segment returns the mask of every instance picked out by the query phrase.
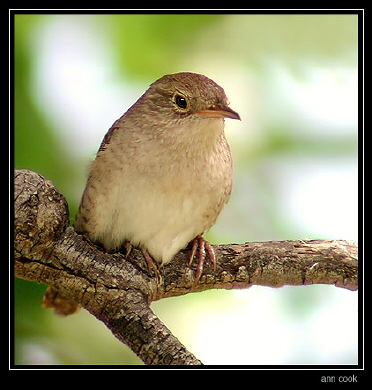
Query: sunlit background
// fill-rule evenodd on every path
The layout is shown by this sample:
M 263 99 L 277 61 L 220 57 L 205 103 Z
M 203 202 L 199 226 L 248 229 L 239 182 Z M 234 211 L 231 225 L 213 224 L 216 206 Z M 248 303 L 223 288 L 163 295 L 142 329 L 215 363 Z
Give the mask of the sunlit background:
M 105 133 L 114 121 L 128 109 L 153 81 L 165 74 L 186 71 L 205 74 L 224 88 L 233 108 L 242 118 L 242 122 L 226 120 L 226 132 L 234 159 L 234 186 L 230 201 L 207 237 L 213 243 L 240 243 L 248 241 L 299 239 L 336 239 L 357 240 L 357 15 L 151 15 L 15 15 L 15 167 L 34 170 L 51 180 L 67 199 L 73 221 L 85 183 L 87 165 L 92 160 Z M 330 286 L 317 286 L 273 288 L 255 286 L 247 290 L 233 291 L 218 290 L 167 299 L 152 304 L 153 310 L 188 349 L 206 364 L 357 364 L 357 293 Z M 15 364 L 142 364 L 140 360 L 101 323 L 84 310 L 67 318 L 56 317 L 51 311 L 39 306 L 46 286 L 16 279 L 15 285 Z

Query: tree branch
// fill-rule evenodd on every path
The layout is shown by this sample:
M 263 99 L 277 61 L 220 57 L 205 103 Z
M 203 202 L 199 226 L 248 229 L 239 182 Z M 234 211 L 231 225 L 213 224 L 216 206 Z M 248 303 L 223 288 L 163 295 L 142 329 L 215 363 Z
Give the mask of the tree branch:
M 172 262 L 163 267 L 160 280 L 148 274 L 146 263 L 140 251 L 134 248 L 128 257 L 121 253 L 108 254 L 74 231 L 68 224 L 69 216 L 67 204 L 64 198 L 55 188 L 51 182 L 34 172 L 24 170 L 15 172 L 15 276 L 51 285 L 50 295 L 56 290 L 65 297 L 67 302 L 76 301 L 105 324 L 117 338 L 126 344 L 147 364 L 202 364 L 172 334 L 150 309 L 151 302 L 162 298 L 215 288 L 247 288 L 253 285 L 279 287 L 286 285 L 329 284 L 353 290 L 358 288 L 358 273 L 357 246 L 346 241 L 320 240 L 275 241 L 213 246 L 217 260 L 217 270 L 206 264 L 202 277 L 195 283 L 195 265 L 188 267 L 189 251 L 185 250 L 177 254 Z

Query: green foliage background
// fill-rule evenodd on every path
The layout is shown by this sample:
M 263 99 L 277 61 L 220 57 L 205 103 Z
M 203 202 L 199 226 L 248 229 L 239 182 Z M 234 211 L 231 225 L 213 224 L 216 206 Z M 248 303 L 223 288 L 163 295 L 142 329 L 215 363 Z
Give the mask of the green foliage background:
M 35 68 L 42 53 L 37 50 L 43 26 L 58 20 L 81 27 L 81 34 L 90 35 L 93 46 L 97 37 L 113 52 L 110 71 L 115 78 L 138 85 L 144 90 L 148 84 L 164 74 L 188 70 L 207 74 L 215 66 L 216 72 L 228 76 L 236 73 L 249 74 L 258 87 L 273 88 L 271 96 L 282 93 L 279 86 L 268 86 L 272 67 L 268 66 L 273 59 L 282 65 L 294 79 L 301 80 L 307 77 L 304 70 L 315 65 L 335 69 L 340 67 L 356 71 L 357 63 L 357 15 L 273 15 L 175 14 L 89 15 L 41 15 L 16 14 L 14 18 L 14 167 L 35 170 L 52 181 L 68 200 L 72 221 L 78 206 L 79 196 L 75 195 L 84 185 L 84 170 L 95 151 L 83 156 L 76 154 L 55 130 L 44 108 L 35 98 Z M 279 158 L 296 165 L 299 157 L 329 164 L 347 163 L 355 169 L 357 150 L 357 128 L 339 135 L 309 136 L 301 131 L 301 119 L 294 124 L 289 116 L 280 121 L 271 118 L 271 108 L 261 104 L 258 114 L 265 136 L 255 143 L 246 134 L 244 139 L 230 135 L 236 174 L 234 191 L 239 195 L 247 183 L 253 183 L 263 205 L 262 214 L 251 221 L 236 218 L 240 211 L 239 197 L 231 199 L 231 212 L 234 217 L 233 221 L 226 216 L 219 228 L 207 236 L 214 242 L 301 238 L 334 238 L 318 236 L 318 232 L 294 227 L 280 211 L 275 195 L 272 165 L 266 163 Z M 106 328 L 84 311 L 67 319 L 56 318 L 50 311 L 39 308 L 45 286 L 15 279 L 14 301 L 15 305 L 15 364 L 139 364 L 137 357 L 115 339 Z M 177 316 L 187 322 L 199 310 L 210 314 L 213 310 L 233 316 L 231 310 L 240 304 L 229 291 L 214 291 L 209 293 L 192 295 L 164 301 L 154 304 L 154 309 L 187 347 L 193 335 L 185 336 L 187 328 L 198 332 L 197 326 L 183 323 L 178 327 Z M 313 314 L 329 290 L 294 288 L 274 291 L 282 300 L 283 309 L 291 319 Z M 295 354 L 286 362 L 295 363 L 326 361 L 316 356 L 300 356 Z M 356 354 L 354 350 L 340 362 L 356 363 Z M 107 129 L 102 129 L 102 137 L 116 117 L 107 118 Z M 243 118 L 249 121 L 250 113 L 237 110 Z M 215 352 L 224 360 L 224 353 L 222 349 Z M 242 102 L 234 101 L 231 106 L 235 108 Z M 244 97 L 246 91 L 242 90 L 239 95 Z

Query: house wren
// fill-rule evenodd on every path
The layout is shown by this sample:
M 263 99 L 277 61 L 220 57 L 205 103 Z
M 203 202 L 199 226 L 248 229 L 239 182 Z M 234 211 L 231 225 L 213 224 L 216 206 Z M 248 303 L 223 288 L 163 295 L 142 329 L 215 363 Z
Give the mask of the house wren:
M 229 107 L 224 90 L 212 80 L 203 75 L 185 72 L 166 75 L 155 81 L 128 111 L 114 123 L 104 137 L 95 159 L 90 166 L 88 179 L 74 224 L 75 231 L 84 233 L 92 241 L 100 244 L 108 251 L 116 251 L 123 245 L 127 248 L 132 245 L 141 248 L 148 265 L 154 268 L 153 259 L 160 265 L 170 262 L 175 254 L 193 241 L 190 263 L 199 248 L 199 260 L 196 275 L 197 280 L 202 272 L 206 249 L 215 266 L 215 260 L 212 248 L 201 236 L 212 227 L 230 195 L 232 182 L 232 160 L 224 132 L 224 118 L 240 119 L 239 115 Z

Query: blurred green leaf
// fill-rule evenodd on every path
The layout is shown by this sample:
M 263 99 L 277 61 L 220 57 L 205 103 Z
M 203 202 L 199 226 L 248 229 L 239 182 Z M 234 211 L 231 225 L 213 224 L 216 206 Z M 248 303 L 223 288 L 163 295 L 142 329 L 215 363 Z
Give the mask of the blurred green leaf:
M 58 143 L 58 139 L 48 123 L 33 101 L 30 78 L 31 58 L 35 53 L 31 53 L 28 38 L 31 30 L 42 17 L 33 15 L 15 15 L 15 21 L 14 74 L 14 141 L 15 155 L 14 164 L 16 169 L 28 169 L 33 170 L 54 181 L 57 186 L 66 181 L 66 164 L 65 153 Z
M 195 49 L 195 45 L 201 31 L 223 19 L 224 15 L 197 15 L 193 14 L 185 15 L 159 14 L 161 15 L 148 14 L 136 15 L 118 15 L 104 16 L 103 21 L 112 29 L 111 33 L 114 45 L 117 49 L 118 59 L 125 72 L 133 77 L 147 77 L 151 80 L 158 78 L 167 73 L 173 73 L 175 68 L 179 68 L 179 71 L 188 69 L 183 69 L 183 59 Z M 217 42 L 211 42 L 212 46 Z

